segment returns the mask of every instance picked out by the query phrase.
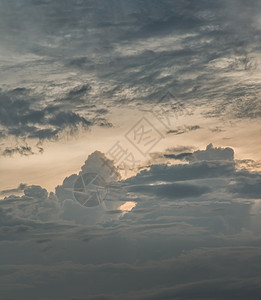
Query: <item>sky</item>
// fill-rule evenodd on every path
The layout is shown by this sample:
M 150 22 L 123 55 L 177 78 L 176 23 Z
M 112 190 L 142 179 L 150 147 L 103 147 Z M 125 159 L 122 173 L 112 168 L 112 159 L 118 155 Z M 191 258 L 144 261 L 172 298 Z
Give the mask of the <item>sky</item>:
M 205 300 L 259 299 L 261 282 L 260 269 L 261 233 L 261 103 L 260 99 L 261 67 L 261 5 L 260 1 L 226 0 L 215 1 L 209 0 L 84 0 L 1 0 L 0 5 L 0 295 L 0 300 L 65 300 L 164 299 Z

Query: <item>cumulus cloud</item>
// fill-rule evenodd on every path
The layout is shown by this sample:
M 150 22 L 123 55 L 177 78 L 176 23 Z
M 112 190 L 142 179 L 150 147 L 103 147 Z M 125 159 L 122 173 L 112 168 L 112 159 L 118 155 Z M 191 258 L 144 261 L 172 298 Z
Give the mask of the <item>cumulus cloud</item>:
M 30 197 L 36 199 L 43 200 L 47 198 L 48 194 L 47 190 L 40 187 L 41 186 L 36 186 L 35 185 L 27 187 L 24 190 L 24 195 L 28 197 Z
M 206 147 L 206 150 L 200 151 L 200 150 L 193 153 L 193 157 L 194 156 L 196 160 L 204 161 L 211 161 L 215 160 L 216 161 L 223 161 L 221 160 L 228 161 L 233 161 L 234 159 L 234 150 L 228 147 L 226 148 L 214 148 L 212 144 L 211 144 Z
M 78 174 L 74 174 L 66 178 L 65 179 L 62 185 L 56 187 L 56 195 L 62 207 L 61 213 L 61 217 L 66 220 L 70 220 L 79 223 L 93 224 L 96 222 L 104 222 L 119 216 L 122 212 L 117 210 L 121 204 L 125 203 L 116 198 L 112 201 L 108 201 L 108 191 L 113 184 L 120 179 L 120 175 L 117 169 L 114 165 L 112 161 L 107 158 L 104 154 L 98 151 L 94 151 L 88 158 Z M 84 187 L 89 183 L 89 176 L 94 184 L 101 185 L 103 190 L 96 190 L 95 195 L 90 195 L 88 188 Z M 93 204 L 91 208 L 85 207 L 80 205 L 87 201 L 90 196 L 92 198 Z M 110 211 L 115 211 L 117 215 L 113 216 L 106 213 Z M 104 203 L 98 207 L 99 202 L 99 196 Z

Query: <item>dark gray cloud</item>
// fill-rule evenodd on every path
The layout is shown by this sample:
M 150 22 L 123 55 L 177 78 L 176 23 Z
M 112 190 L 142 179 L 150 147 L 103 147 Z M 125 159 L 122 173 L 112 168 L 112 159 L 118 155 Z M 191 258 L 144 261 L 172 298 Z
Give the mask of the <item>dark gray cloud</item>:
M 87 129 L 94 125 L 94 121 L 95 120 L 87 120 L 86 117 L 82 116 L 77 112 L 70 111 L 61 105 L 46 104 L 33 98 L 28 94 L 21 94 L 13 96 L 12 93 L 6 92 L 0 92 L 0 126 L 3 128 L 6 135 L 20 138 L 37 139 L 41 140 L 50 139 L 56 139 L 67 129 L 72 132 L 76 131 L 80 127 Z M 11 155 L 15 153 L 18 153 L 22 155 L 34 154 L 30 146 L 18 146 L 13 148 L 7 148 L 3 151 L 3 155 Z M 96 125 L 100 122 L 95 121 Z
M 243 198 L 249 198 L 260 199 L 261 191 L 261 178 L 259 173 L 253 173 L 252 176 L 248 176 L 248 172 L 244 171 L 241 171 L 238 175 L 235 182 L 230 186 L 230 190 L 234 193 Z
M 129 189 L 131 193 L 132 192 L 153 195 L 158 197 L 172 199 L 181 199 L 189 197 L 198 197 L 204 194 L 205 193 L 210 192 L 210 189 L 206 186 L 199 186 L 188 184 L 173 183 L 171 184 L 158 185 L 156 184 L 152 186 L 146 185 L 139 185 Z
M 5 156 L 11 156 L 18 153 L 19 154 L 23 156 L 26 156 L 34 154 L 34 152 L 33 152 L 31 147 L 29 146 L 17 146 L 13 148 L 6 148 L 2 151 L 2 155 Z
M 183 152 L 178 154 L 174 154 L 168 153 L 174 151 L 175 153 L 175 149 L 167 151 L 169 152 L 163 155 L 166 158 L 178 160 L 199 161 L 228 161 L 233 162 L 234 160 L 234 151 L 232 148 L 226 147 L 228 148 L 215 147 L 211 144 L 209 144 L 206 148 L 205 150 L 200 150 L 192 152 Z
M 21 183 L 17 188 L 4 190 L 0 192 L 0 195 L 10 194 L 19 192 L 24 191 L 24 190 L 27 186 L 28 185 L 24 184 Z
M 131 178 L 126 181 L 133 183 L 138 183 L 141 177 L 147 184 L 147 182 L 167 181 L 167 182 L 188 180 L 208 178 L 213 178 L 225 176 L 229 176 L 235 172 L 235 167 L 234 163 L 230 163 L 210 162 L 204 161 L 202 162 L 196 162 L 192 164 L 167 166 L 168 165 L 154 165 L 148 170 L 141 171 L 135 178 Z
M 36 199 L 43 199 L 43 200 L 47 198 L 48 197 L 48 193 L 46 189 L 44 189 L 39 186 L 29 186 L 31 187 L 26 187 L 24 190 L 24 195 L 28 197 L 30 197 Z
M 188 153 L 187 151 L 187 153 L 175 154 L 164 154 L 164 157 L 177 160 L 181 160 L 186 159 L 192 157 L 192 153 Z
M 183 134 L 188 132 L 197 130 L 201 128 L 199 125 L 196 125 L 192 126 L 184 126 L 184 128 L 180 128 L 180 127 L 174 130 L 170 130 L 166 133 L 168 134 L 172 134 L 177 135 Z
M 0 91 L 0 138 L 4 139 L 8 137 L 13 137 L 16 141 L 16 146 L 9 146 L 7 142 L 1 152 L 2 156 L 11 156 L 15 154 L 19 154 L 25 156 L 43 152 L 43 141 L 48 140 L 55 141 L 69 135 L 73 135 L 76 131 L 83 130 L 89 130 L 92 126 L 111 127 L 114 125 L 106 119 L 105 115 L 108 111 L 104 108 L 99 108 L 94 105 L 86 105 L 86 96 L 91 88 L 89 85 L 84 85 L 73 88 L 66 94 L 57 96 L 52 102 L 39 95 L 32 95 L 31 91 L 24 88 L 17 88 L 13 90 Z M 38 140 L 41 145 L 37 150 L 28 145 L 31 140 Z

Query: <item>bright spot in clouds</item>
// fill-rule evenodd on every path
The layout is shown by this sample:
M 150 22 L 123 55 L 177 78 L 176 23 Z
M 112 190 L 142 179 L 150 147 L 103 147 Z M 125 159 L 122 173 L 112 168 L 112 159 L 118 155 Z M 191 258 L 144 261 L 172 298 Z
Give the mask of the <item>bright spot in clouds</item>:
M 131 201 L 129 201 L 125 203 L 119 207 L 119 211 L 120 210 L 123 212 L 122 215 L 126 214 L 128 212 L 132 211 L 132 210 L 137 204 L 138 203 Z

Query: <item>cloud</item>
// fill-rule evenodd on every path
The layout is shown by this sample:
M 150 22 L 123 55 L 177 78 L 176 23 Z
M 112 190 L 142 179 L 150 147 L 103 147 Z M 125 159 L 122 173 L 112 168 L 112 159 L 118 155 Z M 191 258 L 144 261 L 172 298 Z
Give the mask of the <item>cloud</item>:
M 18 98 L 14 98 L 7 94 L 1 92 L 0 97 L 1 101 L 0 116 L 0 125 L 7 130 L 7 133 L 12 136 L 21 137 L 45 139 L 50 138 L 55 138 L 60 133 L 67 128 L 74 130 L 80 125 L 84 127 L 88 127 L 92 125 L 92 122 L 87 120 L 83 117 L 82 117 L 77 113 L 67 111 L 63 111 L 62 107 L 56 106 L 47 106 L 40 110 L 33 108 L 34 103 L 34 99 L 30 99 L 26 100 Z M 18 148 L 12 152 L 19 152 L 20 148 Z M 8 153 L 8 148 L 5 152 Z
M 228 147 L 226 148 L 221 148 L 215 147 L 211 144 L 209 144 L 206 148 L 205 150 L 200 150 L 192 152 L 185 152 L 177 154 L 172 154 L 170 153 L 164 154 L 164 157 L 172 159 L 180 160 L 197 161 L 228 161 L 233 162 L 234 160 L 234 151 L 233 149 Z
M 108 112 L 104 109 L 90 109 L 81 114 L 78 111 L 78 106 L 73 101 L 78 101 L 89 89 L 88 85 L 77 87 L 68 93 L 70 99 L 69 106 L 64 102 L 56 103 L 57 102 L 48 103 L 39 96 L 35 97 L 25 88 L 18 88 L 13 91 L 0 91 L 0 100 L 1 104 L 0 111 L 0 138 L 2 138 L 4 147 L 0 154 L 4 156 L 11 156 L 18 154 L 25 156 L 32 155 L 38 152 L 32 148 L 31 144 L 36 140 L 43 145 L 43 141 L 50 140 L 55 141 L 69 135 L 70 136 L 81 130 L 89 130 L 92 126 L 111 127 L 113 126 L 106 118 L 101 116 Z M 16 146 L 10 146 L 10 138 L 16 141 Z M 9 139 L 9 143 L 7 143 L 7 136 Z
M 172 134 L 177 135 L 183 134 L 188 132 L 197 130 L 201 128 L 199 125 L 195 125 L 193 126 L 186 126 L 183 128 L 179 128 L 174 130 L 170 130 L 166 133 L 168 134 Z
M 170 166 L 164 165 L 154 165 L 149 168 L 149 170 L 143 170 L 133 178 L 126 180 L 131 183 L 137 182 L 137 184 L 142 177 L 145 183 L 150 183 L 159 181 L 168 181 L 166 182 L 181 181 L 188 180 L 210 178 L 223 177 L 228 177 L 235 172 L 235 167 L 234 163 L 211 162 L 204 161 L 200 162 L 196 162 L 192 164 L 184 164 Z
M 70 220 L 77 223 L 89 224 L 93 224 L 96 222 L 103 222 L 106 220 L 113 218 L 108 213 L 106 217 L 106 211 L 117 210 L 121 204 L 126 203 L 115 199 L 111 202 L 107 200 L 107 191 L 113 183 L 120 179 L 120 175 L 118 171 L 111 160 L 109 160 L 102 152 L 96 151 L 90 155 L 81 168 L 80 174 L 74 174 L 68 177 L 64 180 L 62 185 L 56 187 L 56 195 L 62 207 L 61 213 L 61 217 L 66 220 Z M 89 174 L 94 181 L 97 176 L 101 179 L 95 184 L 100 184 L 104 183 L 102 195 L 97 197 L 102 197 L 102 201 L 105 200 L 104 206 L 97 206 L 99 202 L 95 202 L 93 207 L 89 209 L 79 204 L 83 203 L 90 197 L 88 187 L 87 190 L 81 188 L 83 182 L 89 179 L 85 176 Z M 117 218 L 121 213 L 120 209 L 115 216 Z M 77 193 L 79 188 L 81 193 Z M 77 185 L 80 181 L 80 187 Z M 95 201 L 97 200 L 94 195 Z
M 161 199 L 167 198 L 170 199 L 181 199 L 189 197 L 198 197 L 206 193 L 210 192 L 210 191 L 209 187 L 205 186 L 199 186 L 188 184 L 173 183 L 171 184 L 166 184 L 158 185 L 156 184 L 151 186 L 149 185 L 141 185 L 135 186 L 129 189 L 130 191 L 131 192 L 153 195 L 157 197 L 161 197 Z
M 38 186 L 32 185 L 34 186 L 26 187 L 24 190 L 24 195 L 31 198 L 42 200 L 46 199 L 48 197 L 48 193 L 46 189 L 40 188 L 42 187 Z
M 177 160 L 181 160 L 186 159 L 192 156 L 192 153 L 183 153 L 179 154 L 175 155 L 177 154 L 165 154 L 164 157 Z
M 22 156 L 34 155 L 33 154 L 35 153 L 31 150 L 33 149 L 29 146 L 18 146 L 14 148 L 7 148 L 3 150 L 5 151 L 2 151 L 2 155 L 5 156 L 11 156 L 18 153 L 19 154 Z
M 234 193 L 239 196 L 237 197 L 260 199 L 261 195 L 261 177 L 259 173 L 252 173 L 252 176 L 249 176 L 248 172 L 244 171 L 240 171 L 242 172 L 239 172 L 237 177 L 235 181 L 233 182 L 229 188 L 229 190 L 233 193 Z
M 28 185 L 24 184 L 21 183 L 17 188 L 4 190 L 0 192 L 0 195 L 2 195 L 14 193 L 24 191 L 24 190 L 27 186 Z
M 200 151 L 201 150 L 193 152 L 193 155 L 196 160 L 205 161 L 229 161 L 234 161 L 234 150 L 228 147 L 226 148 L 214 148 L 212 144 L 209 144 L 206 148 L 206 150 Z

